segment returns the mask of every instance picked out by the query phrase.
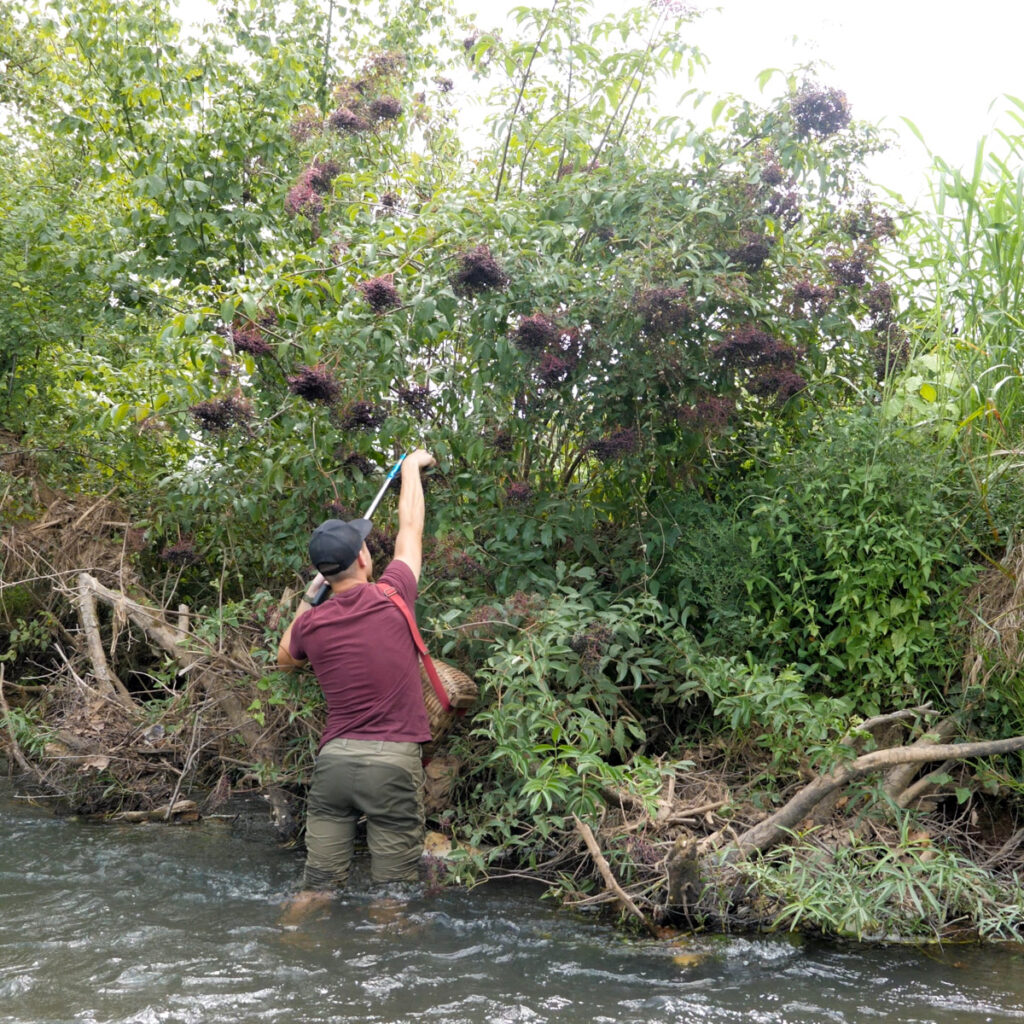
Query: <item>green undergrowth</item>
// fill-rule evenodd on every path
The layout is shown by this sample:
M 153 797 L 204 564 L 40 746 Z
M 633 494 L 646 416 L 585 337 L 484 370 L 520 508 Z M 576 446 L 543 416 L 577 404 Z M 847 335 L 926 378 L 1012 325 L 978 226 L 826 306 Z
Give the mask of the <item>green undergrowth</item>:
M 743 863 L 740 872 L 757 886 L 761 899 L 772 906 L 772 930 L 808 931 L 861 941 L 938 941 L 950 937 L 975 936 L 983 940 L 1021 940 L 1024 936 L 1024 881 L 1015 873 L 998 878 L 959 852 L 935 844 L 925 835 L 915 831 L 909 818 L 905 818 L 894 841 L 860 838 L 852 832 L 847 843 L 825 847 L 812 836 L 800 837 L 764 856 Z

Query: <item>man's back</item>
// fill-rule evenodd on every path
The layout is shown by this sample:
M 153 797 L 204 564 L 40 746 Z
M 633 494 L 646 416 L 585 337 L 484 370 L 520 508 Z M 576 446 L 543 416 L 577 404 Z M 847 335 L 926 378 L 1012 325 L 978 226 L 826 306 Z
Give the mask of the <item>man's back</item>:
M 367 582 L 334 595 L 299 620 L 291 636 L 290 652 L 294 658 L 308 659 L 326 698 L 328 715 L 320 746 L 337 737 L 423 743 L 430 741 L 429 724 L 423 701 L 418 656 L 405 618 L 380 587 Z M 410 608 L 415 606 L 416 581 L 409 567 L 400 561 L 392 561 L 382 575 L 380 584 L 392 586 Z

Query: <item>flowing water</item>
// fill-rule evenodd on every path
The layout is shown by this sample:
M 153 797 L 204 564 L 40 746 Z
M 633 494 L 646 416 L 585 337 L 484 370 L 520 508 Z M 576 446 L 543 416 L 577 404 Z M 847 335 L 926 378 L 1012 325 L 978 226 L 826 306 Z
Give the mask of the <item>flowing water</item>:
M 299 855 L 229 826 L 95 825 L 59 819 L 16 801 L 0 787 L 0 1024 L 236 1022 L 436 1022 L 440 1024 L 624 1022 L 943 1022 L 1024 1021 L 1024 949 L 963 946 L 932 950 L 825 945 L 777 937 L 698 937 L 674 942 L 626 941 L 600 923 L 556 908 L 522 885 L 496 884 L 472 890 L 381 894 L 358 884 L 298 928 L 283 927 L 281 911 L 302 867 Z

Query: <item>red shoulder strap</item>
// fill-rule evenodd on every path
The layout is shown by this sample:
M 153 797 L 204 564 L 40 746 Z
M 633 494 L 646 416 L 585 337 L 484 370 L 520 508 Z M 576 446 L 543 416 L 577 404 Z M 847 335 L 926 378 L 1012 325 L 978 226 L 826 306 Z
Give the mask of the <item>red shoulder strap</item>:
M 409 608 L 393 586 L 378 584 L 379 589 L 395 604 L 405 617 L 411 633 L 413 641 L 418 651 L 427 675 L 443 709 L 447 711 L 451 709 L 450 700 L 420 634 L 414 618 Z

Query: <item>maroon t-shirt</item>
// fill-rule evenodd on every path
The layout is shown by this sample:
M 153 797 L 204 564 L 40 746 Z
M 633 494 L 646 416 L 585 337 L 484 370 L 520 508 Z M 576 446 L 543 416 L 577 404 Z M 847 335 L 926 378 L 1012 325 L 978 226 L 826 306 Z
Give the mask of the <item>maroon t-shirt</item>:
M 338 737 L 389 741 L 425 743 L 430 740 L 429 722 L 423 699 L 418 656 L 407 621 L 397 606 L 374 584 L 362 584 L 335 595 L 298 618 L 292 628 L 289 652 L 294 659 L 308 659 L 327 700 L 327 722 L 319 746 Z M 410 609 L 414 608 L 417 590 L 416 577 L 404 562 L 392 560 L 380 578 L 381 585 L 392 585 Z

